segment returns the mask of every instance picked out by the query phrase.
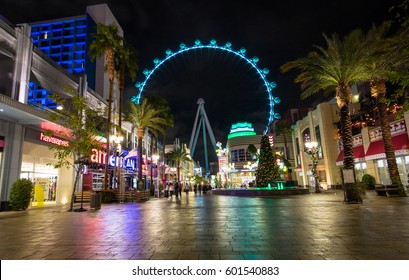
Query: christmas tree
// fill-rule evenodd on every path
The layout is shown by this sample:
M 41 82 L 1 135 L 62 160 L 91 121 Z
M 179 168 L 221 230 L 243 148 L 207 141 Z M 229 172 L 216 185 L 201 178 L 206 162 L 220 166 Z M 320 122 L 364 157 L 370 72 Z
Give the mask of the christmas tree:
M 258 168 L 256 172 L 256 182 L 258 187 L 267 187 L 270 182 L 271 186 L 274 180 L 280 178 L 279 170 L 277 165 L 276 160 L 269 142 L 267 137 L 265 134 L 261 139 L 260 154 L 259 159 Z

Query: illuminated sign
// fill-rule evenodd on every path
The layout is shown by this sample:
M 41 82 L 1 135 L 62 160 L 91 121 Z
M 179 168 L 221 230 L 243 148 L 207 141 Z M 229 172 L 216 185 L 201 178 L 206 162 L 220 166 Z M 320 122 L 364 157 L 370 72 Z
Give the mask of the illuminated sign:
M 101 164 L 105 164 L 106 163 L 106 159 L 107 153 L 96 149 L 94 149 L 96 148 L 92 149 L 92 154 L 90 160 L 93 163 Z
M 69 146 L 69 142 L 67 140 L 63 140 L 52 136 L 48 136 L 44 135 L 41 131 L 40 138 L 41 141 L 53 144 L 61 146 Z
M 135 158 L 128 158 L 126 159 L 121 157 L 117 157 L 112 155 L 110 155 L 108 164 L 112 167 L 116 167 L 120 164 L 121 167 L 133 170 L 136 170 L 136 162 Z
M 136 159 L 134 158 L 126 158 L 118 157 L 111 155 L 109 156 L 108 165 L 111 167 L 116 167 L 120 164 L 121 168 L 126 168 L 132 170 L 136 170 Z M 92 154 L 90 160 L 92 163 L 101 164 L 105 164 L 106 162 L 107 157 L 107 153 L 96 149 L 92 149 Z
M 241 136 L 252 136 L 256 135 L 256 132 L 254 132 L 254 128 L 253 128 L 251 123 L 243 122 L 241 123 L 237 123 L 232 125 L 230 132 L 229 136 L 228 134 L 228 139 L 229 139 Z

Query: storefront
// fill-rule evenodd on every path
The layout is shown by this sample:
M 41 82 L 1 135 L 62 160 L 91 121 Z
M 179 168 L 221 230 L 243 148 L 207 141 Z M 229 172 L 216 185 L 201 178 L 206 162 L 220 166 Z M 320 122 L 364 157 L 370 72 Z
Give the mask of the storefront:
M 35 191 L 32 206 L 39 206 L 38 202 L 43 202 L 46 204 L 63 204 L 68 203 L 72 189 L 73 181 L 73 168 L 54 168 L 54 166 L 57 162 L 54 158 L 54 152 L 49 149 L 49 145 L 66 145 L 68 142 L 57 137 L 51 136 L 45 136 L 43 132 L 28 128 L 27 127 L 23 144 L 20 178 L 24 178 L 29 179 L 35 183 Z
M 407 132 L 406 125 L 404 120 L 399 120 L 399 121 L 391 123 L 391 128 L 392 142 L 401 180 L 404 185 L 409 185 L 408 179 L 409 173 L 409 140 Z M 391 184 L 388 171 L 386 157 L 384 147 L 384 143 L 382 139 L 382 134 L 380 128 L 369 131 L 369 135 L 370 143 L 365 156 L 367 161 L 373 161 L 376 166 L 379 179 L 379 183 L 388 185 Z
M 136 188 L 136 182 L 135 178 L 136 170 L 136 157 L 128 157 L 128 151 L 122 150 L 120 157 L 111 155 L 108 158 L 106 152 L 95 149 L 94 148 L 90 160 L 91 164 L 87 166 L 83 176 L 83 191 L 100 190 L 104 188 L 105 169 L 106 159 L 108 164 L 108 189 L 116 189 L 118 184 L 118 166 L 121 166 L 121 184 L 126 188 L 124 189 Z

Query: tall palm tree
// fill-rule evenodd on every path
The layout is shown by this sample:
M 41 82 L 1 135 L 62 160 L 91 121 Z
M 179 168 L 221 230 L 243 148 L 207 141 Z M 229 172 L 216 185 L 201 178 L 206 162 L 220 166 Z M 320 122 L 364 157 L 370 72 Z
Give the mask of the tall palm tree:
M 161 109 L 157 109 L 149 102 L 147 98 L 143 98 L 142 102 L 137 105 L 131 101 L 129 104 L 130 110 L 127 115 L 127 120 L 132 123 L 133 127 L 137 129 L 138 147 L 138 180 L 141 181 L 142 179 L 142 140 L 145 134 L 145 129 L 148 128 L 152 131 L 156 131 L 160 133 L 164 133 L 164 129 L 163 127 L 168 122 L 160 115 L 163 113 Z
M 190 157 L 189 153 L 187 153 L 183 146 L 177 146 L 175 145 L 174 149 L 166 155 L 166 158 L 175 162 L 177 170 L 177 179 L 180 180 L 180 170 L 181 164 L 187 161 L 192 161 L 192 159 Z
M 138 69 L 138 63 L 135 49 L 126 41 L 124 41 L 124 44 L 118 48 L 116 53 L 115 66 L 118 84 L 119 94 L 119 100 L 118 104 L 119 110 L 118 131 L 122 130 L 121 129 L 122 121 L 123 89 L 124 91 L 125 78 L 126 72 L 133 82 L 136 78 L 136 73 Z
M 124 40 L 124 44 L 119 46 L 116 52 L 115 63 L 115 67 L 118 84 L 119 94 L 118 108 L 119 107 L 118 113 L 119 117 L 118 121 L 117 136 L 121 136 L 122 132 L 122 119 L 123 93 L 125 81 L 125 74 L 126 72 L 133 82 L 136 78 L 136 74 L 138 67 L 138 63 L 136 57 L 136 51 Z M 118 189 L 121 190 L 121 167 L 122 166 L 118 165 Z
M 281 66 L 281 71 L 286 72 L 294 68 L 300 69 L 300 72 L 295 79 L 295 83 L 300 83 L 302 91 L 301 98 L 303 99 L 320 92 L 331 93 L 334 89 L 337 104 L 340 109 L 341 136 L 345 158 L 343 163 L 345 169 L 354 169 L 354 163 L 353 145 L 352 134 L 352 125 L 349 111 L 352 95 L 350 86 L 358 82 L 367 81 L 370 77 L 365 64 L 368 60 L 366 58 L 368 54 L 364 50 L 359 39 L 362 38 L 362 32 L 358 30 L 354 30 L 341 40 L 335 33 L 329 38 L 324 33 L 324 38 L 326 42 L 326 48 L 315 46 L 317 50 L 312 52 L 306 57 L 299 58 L 293 61 L 288 62 Z
M 291 135 L 292 131 L 291 124 L 286 120 L 282 120 L 280 121 L 279 121 L 275 130 L 275 134 L 278 136 L 281 135 L 283 136 L 284 146 L 285 147 L 284 154 L 284 158 L 288 160 L 288 150 L 287 146 L 288 146 L 287 140 L 287 136 Z
M 107 144 L 106 151 L 108 157 L 110 153 L 110 144 L 111 122 L 111 112 L 113 93 L 113 88 L 115 76 L 115 54 L 121 43 L 124 38 L 118 34 L 118 25 L 112 24 L 107 26 L 99 23 L 97 26 L 97 33 L 93 35 L 94 39 L 89 48 L 90 58 L 92 61 L 105 55 L 106 63 L 105 69 L 108 73 L 109 82 L 109 86 L 108 113 L 108 121 L 106 134 Z M 104 185 L 105 190 L 108 185 L 108 160 L 106 160 L 105 168 Z
M 167 129 L 174 126 L 174 119 L 172 114 L 168 103 L 166 99 L 152 95 L 146 97 L 148 98 L 150 104 L 155 108 L 161 111 L 160 116 L 167 122 L 162 126 L 164 130 L 162 134 L 163 138 L 163 154 L 165 154 L 165 141 L 166 133 Z M 151 145 L 151 156 L 153 153 L 153 142 Z M 156 138 L 156 148 L 158 145 L 158 137 L 154 137 Z M 153 134 L 158 136 L 158 132 L 152 131 Z M 153 178 L 151 176 L 151 187 L 153 183 Z
M 372 54 L 368 68 L 371 74 L 370 80 L 371 96 L 375 98 L 380 121 L 385 153 L 387 162 L 388 172 L 392 183 L 399 187 L 401 196 L 406 196 L 406 192 L 400 177 L 392 140 L 390 124 L 388 117 L 388 101 L 386 97 L 386 81 L 393 77 L 399 68 L 405 60 L 400 48 L 393 44 L 395 42 L 394 38 L 388 38 L 387 34 L 390 24 L 384 23 L 379 26 L 371 28 L 368 33 L 364 41 L 368 49 Z

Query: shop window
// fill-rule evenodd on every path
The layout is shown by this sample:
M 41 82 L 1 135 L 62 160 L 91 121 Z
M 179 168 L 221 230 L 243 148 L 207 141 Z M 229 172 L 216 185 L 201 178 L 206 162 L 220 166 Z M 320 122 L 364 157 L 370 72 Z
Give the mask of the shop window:
M 318 170 L 319 180 L 321 182 L 327 182 L 326 175 L 326 171 L 324 170 Z

